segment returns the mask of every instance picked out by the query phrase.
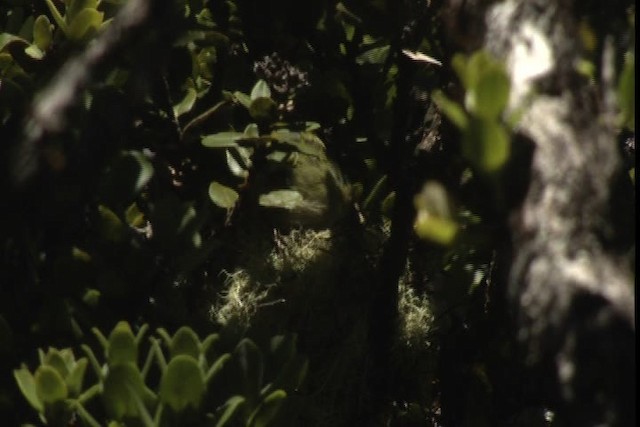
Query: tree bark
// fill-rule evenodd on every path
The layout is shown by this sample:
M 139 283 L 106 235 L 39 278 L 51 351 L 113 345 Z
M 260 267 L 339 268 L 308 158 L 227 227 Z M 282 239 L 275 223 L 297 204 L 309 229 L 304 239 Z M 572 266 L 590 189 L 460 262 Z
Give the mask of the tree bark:
M 532 142 L 534 147 L 528 191 L 522 204 L 511 213 L 509 226 L 513 250 L 507 293 L 516 324 L 517 335 L 526 354 L 525 361 L 545 398 L 568 425 L 635 425 L 635 319 L 633 275 L 629 266 L 611 248 L 612 201 L 615 197 L 614 186 L 622 166 L 614 129 L 615 101 L 611 99 L 613 81 L 612 50 L 603 63 L 603 81 L 599 89 L 575 71 L 575 65 L 581 54 L 574 5 L 571 0 L 507 0 L 502 2 L 451 1 L 452 6 L 465 15 L 485 20 L 473 27 L 485 33 L 483 47 L 506 64 L 512 83 L 509 110 L 524 111 L 515 131 Z

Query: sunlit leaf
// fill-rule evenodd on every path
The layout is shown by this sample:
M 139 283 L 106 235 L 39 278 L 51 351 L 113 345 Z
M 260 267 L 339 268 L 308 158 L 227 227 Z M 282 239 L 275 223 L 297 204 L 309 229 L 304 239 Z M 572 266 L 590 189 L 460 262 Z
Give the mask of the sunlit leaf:
M 239 132 L 221 132 L 214 134 L 205 136 L 201 142 L 205 147 L 214 148 L 225 148 L 238 147 L 237 141 L 245 136 L 244 134 Z
M 234 99 L 243 106 L 248 109 L 251 104 L 252 100 L 252 98 L 248 95 L 244 93 L 237 91 L 232 94 Z
M 194 105 L 197 98 L 197 93 L 195 89 L 191 87 L 189 87 L 183 99 L 177 104 L 173 106 L 174 116 L 178 117 L 186 113 L 190 112 Z
M 415 233 L 421 238 L 427 240 L 446 246 L 452 244 L 455 239 L 458 232 L 458 224 L 453 220 L 432 215 L 426 211 L 419 211 L 414 224 Z
M 261 79 L 255 84 L 251 91 L 250 98 L 253 102 L 259 98 L 271 98 L 271 91 L 268 85 L 265 81 Z
M 389 45 L 384 45 L 379 47 L 375 47 L 367 50 L 356 57 L 356 63 L 361 65 L 366 64 L 374 64 L 379 65 L 385 62 L 389 53 L 390 47 Z
M 229 209 L 234 207 L 239 197 L 238 193 L 234 190 L 216 181 L 212 181 L 209 187 L 209 196 L 213 203 L 222 208 Z
M 428 63 L 440 66 L 442 65 L 441 61 L 420 52 L 414 52 L 407 49 L 402 49 L 402 53 L 411 59 L 415 61 L 421 62 Z
M 33 32 L 33 40 L 35 44 L 42 51 L 46 51 L 49 47 L 51 43 L 53 34 L 52 27 L 51 23 L 46 15 L 41 15 L 36 18 L 34 23 Z
M 280 190 L 275 190 L 259 196 L 259 203 L 261 206 L 268 207 L 282 208 L 291 210 L 299 207 L 305 202 L 302 194 L 295 190 L 284 189 Z

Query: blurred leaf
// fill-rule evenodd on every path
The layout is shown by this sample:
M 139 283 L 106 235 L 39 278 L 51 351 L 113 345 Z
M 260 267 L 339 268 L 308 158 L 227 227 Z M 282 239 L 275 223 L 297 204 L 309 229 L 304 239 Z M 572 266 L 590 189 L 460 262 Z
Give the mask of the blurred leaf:
M 121 363 L 110 367 L 104 382 L 102 395 L 105 408 L 110 418 L 117 420 L 121 420 L 125 417 L 136 417 L 140 414 L 138 405 L 132 394 L 136 394 L 143 402 L 149 402 L 156 398 L 151 391 L 146 388 L 140 372 L 136 366 L 132 363 Z
M 284 390 L 275 390 L 265 398 L 251 416 L 248 423 L 248 426 L 253 427 L 267 427 L 274 418 L 282 405 L 287 395 Z
M 65 381 L 69 391 L 70 396 L 78 397 L 83 390 L 83 382 L 86 370 L 88 363 L 88 359 L 83 357 L 76 361 L 68 375 L 66 376 Z
M 73 18 L 68 27 L 68 30 L 66 34 L 69 39 L 73 41 L 81 41 L 94 35 L 103 22 L 104 14 L 95 9 L 87 8 L 81 11 Z
M 125 233 L 124 225 L 118 216 L 106 206 L 101 205 L 97 207 L 100 218 L 100 231 L 103 238 L 112 242 L 119 242 L 123 240 Z
M 89 306 L 92 307 L 96 307 L 100 301 L 101 293 L 100 291 L 92 288 L 88 288 L 85 292 L 82 298 L 83 302 Z
M 19 369 L 13 371 L 15 379 L 21 392 L 31 406 L 39 412 L 43 412 L 44 408 L 42 402 L 36 392 L 36 385 L 34 377 L 28 369 L 24 366 Z
M 113 365 L 121 363 L 128 363 L 137 364 L 138 350 L 135 337 L 127 321 L 119 321 L 109 336 L 108 340 L 109 344 L 107 354 L 107 358 L 110 365 Z
M 67 398 L 68 394 L 67 387 L 63 379 L 57 370 L 50 366 L 44 365 L 40 365 L 36 371 L 34 376 L 35 382 L 35 390 L 39 400 L 45 404 L 53 404 L 61 401 Z
M 143 213 L 139 209 L 137 203 L 134 202 L 126 209 L 125 214 L 125 218 L 130 227 L 139 228 L 145 225 L 145 218 Z
M 462 153 L 466 159 L 482 171 L 488 173 L 495 172 L 502 168 L 508 159 L 510 154 L 510 141 L 507 133 L 503 126 L 496 122 L 474 118 L 470 121 L 469 127 L 463 136 L 462 145 Z
M 446 97 L 442 91 L 436 90 L 433 94 L 433 100 L 440 109 L 450 121 L 460 129 L 465 129 L 468 125 L 468 119 L 467 115 L 460 105 Z
M 209 196 L 213 203 L 222 208 L 229 209 L 233 208 L 237 202 L 239 197 L 238 193 L 234 190 L 228 187 L 223 185 L 216 181 L 212 181 L 209 187 Z
M 179 355 L 187 355 L 192 357 L 197 360 L 200 354 L 200 341 L 196 333 L 189 327 L 184 326 L 178 329 L 171 340 L 170 347 L 170 351 L 171 357 L 175 357 Z
M 98 4 L 98 0 L 65 0 L 66 6 L 65 18 L 69 25 L 84 9 L 97 9 Z
M 263 360 L 261 351 L 252 340 L 245 338 L 239 342 L 234 351 L 234 358 L 237 362 L 240 369 L 241 377 L 245 396 L 252 400 L 257 397 L 262 386 L 263 376 Z
M 169 405 L 174 411 L 179 412 L 183 411 L 188 405 L 195 409 L 199 406 L 205 391 L 205 385 L 202 373 L 195 358 L 185 354 L 181 354 L 172 358 L 163 374 L 160 384 L 160 397 L 162 402 Z
M 507 105 L 510 89 L 510 82 L 506 73 L 497 67 L 481 76 L 475 87 L 471 88 L 466 92 L 465 105 L 468 111 L 482 118 L 489 120 L 497 120 Z
M 426 211 L 419 211 L 414 224 L 414 229 L 418 237 L 446 246 L 451 245 L 455 240 L 458 230 L 458 224 L 454 221 L 450 219 L 438 217 L 431 214 Z
M 111 206 L 122 206 L 123 202 L 127 206 L 131 203 L 132 199 L 145 187 L 152 178 L 154 174 L 154 169 L 152 164 L 142 152 L 137 150 L 122 151 L 112 162 L 109 166 L 100 183 L 99 191 L 101 199 L 107 204 Z
M 222 413 L 216 424 L 216 427 L 231 427 L 236 425 L 235 422 L 240 413 L 241 408 L 245 405 L 245 398 L 237 395 L 233 396 L 227 400 L 222 409 Z

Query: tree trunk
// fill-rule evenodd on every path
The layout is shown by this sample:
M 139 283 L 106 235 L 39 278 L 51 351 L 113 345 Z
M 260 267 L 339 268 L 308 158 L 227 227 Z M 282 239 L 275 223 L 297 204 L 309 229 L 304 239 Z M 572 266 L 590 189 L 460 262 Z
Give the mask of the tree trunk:
M 600 89 L 575 71 L 575 65 L 581 54 L 574 5 L 571 0 L 511 0 L 496 2 L 450 1 L 451 9 L 461 17 L 483 20 L 466 26 L 480 32 L 483 47 L 506 64 L 512 83 L 509 110 L 522 109 L 523 115 L 516 128 L 517 133 L 532 142 L 534 147 L 528 191 L 522 204 L 510 214 L 510 228 L 513 250 L 507 294 L 514 317 L 518 337 L 526 354 L 525 361 L 545 398 L 568 425 L 635 425 L 635 320 L 633 276 L 628 265 L 612 250 L 612 203 L 617 195 L 614 190 L 622 165 L 613 124 L 616 103 L 611 98 L 614 77 L 612 49 L 605 49 Z M 454 28 L 456 41 L 475 39 Z M 634 190 L 630 189 L 630 197 L 635 198 Z M 632 217 L 633 210 L 624 214 Z

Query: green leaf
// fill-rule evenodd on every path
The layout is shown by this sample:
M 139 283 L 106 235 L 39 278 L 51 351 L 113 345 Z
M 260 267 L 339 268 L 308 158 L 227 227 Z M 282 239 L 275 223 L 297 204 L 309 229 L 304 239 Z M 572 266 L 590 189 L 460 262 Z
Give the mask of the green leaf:
M 49 348 L 47 353 L 43 359 L 42 364 L 53 367 L 59 373 L 62 378 L 64 378 L 70 373 L 64 359 L 60 352 L 54 348 Z
M 200 349 L 201 343 L 196 333 L 190 328 L 186 326 L 183 326 L 176 331 L 171 341 L 170 350 L 171 357 L 175 357 L 179 355 L 188 355 L 197 360 L 200 355 Z
M 57 8 L 54 4 L 52 0 L 44 0 L 47 5 L 56 23 L 66 35 L 67 31 L 68 33 L 68 29 L 67 24 L 64 17 L 62 16 Z
M 125 232 L 124 225 L 118 216 L 111 210 L 107 207 L 99 204 L 98 209 L 98 213 L 100 217 L 100 231 L 103 238 L 109 241 L 116 242 L 120 242 L 124 238 Z
M 205 136 L 201 142 L 203 146 L 211 148 L 229 148 L 238 147 L 237 141 L 245 136 L 243 133 L 237 132 L 221 132 L 214 134 Z
M 368 64 L 372 64 L 379 65 L 383 64 L 386 60 L 389 54 L 390 46 L 388 45 L 384 45 L 382 46 L 373 48 L 367 50 L 356 57 L 356 61 L 359 65 Z
M 191 111 L 194 105 L 197 98 L 197 92 L 193 87 L 188 87 L 185 95 L 181 101 L 177 104 L 173 106 L 173 111 L 176 118 Z
M 425 210 L 419 211 L 414 224 L 414 229 L 418 237 L 446 246 L 451 245 L 454 241 L 458 232 L 458 224 L 453 220 L 436 216 L 429 213 Z
M 212 181 L 209 187 L 209 196 L 213 203 L 222 208 L 229 209 L 233 208 L 237 202 L 239 197 L 238 193 L 234 190 L 228 187 L 223 185 L 216 181 Z
M 259 98 L 271 98 L 271 91 L 268 85 L 263 79 L 257 81 L 251 91 L 250 97 L 251 101 L 255 101 Z
M 45 404 L 53 404 L 61 401 L 67 398 L 68 394 L 68 389 L 63 379 L 57 370 L 51 366 L 41 365 L 36 371 L 34 376 L 35 382 L 35 390 L 39 400 Z
M 19 369 L 13 371 L 15 379 L 21 392 L 31 406 L 39 412 L 43 412 L 44 408 L 43 404 L 36 392 L 36 385 L 34 377 L 28 369 L 24 366 Z
M 97 9 L 98 4 L 98 0 L 64 0 L 67 6 L 65 15 L 68 25 L 85 9 Z
M 266 122 L 274 120 L 277 116 L 277 106 L 275 102 L 270 98 L 266 97 L 260 97 L 253 100 L 249 107 L 249 113 L 252 118 L 258 122 Z
M 433 100 L 440 109 L 454 125 L 463 130 L 468 126 L 468 119 L 467 115 L 460 105 L 446 97 L 442 91 L 437 90 L 432 94 Z
M 46 15 L 41 15 L 36 18 L 34 23 L 33 34 L 33 40 L 35 44 L 42 51 L 46 51 L 51 44 L 53 34 L 52 27 L 51 23 Z
M 40 60 L 44 57 L 44 53 L 42 50 L 41 51 L 37 45 L 33 44 L 26 48 L 24 52 L 31 58 L 35 60 Z
M 113 365 L 123 363 L 129 363 L 136 364 L 138 356 L 138 349 L 134 335 L 129 324 L 125 321 L 120 321 L 113 329 L 109 337 L 109 346 L 107 352 L 107 358 L 109 365 Z
M 225 353 L 219 357 L 211 367 L 206 374 L 205 378 L 205 382 L 207 383 L 215 378 L 222 370 L 227 363 L 231 359 L 231 355 L 229 353 Z
M 267 427 L 277 414 L 287 395 L 284 390 L 275 390 L 263 400 L 258 408 L 254 411 L 249 420 L 248 425 L 251 427 Z
M 248 95 L 242 92 L 237 91 L 233 93 L 233 96 L 235 100 L 246 108 L 248 109 L 250 107 L 252 100 L 252 98 Z
M 142 151 L 135 150 L 121 151 L 114 159 L 110 165 L 100 184 L 99 193 L 104 203 L 113 206 L 118 206 L 123 202 L 129 204 L 132 200 L 148 183 L 152 178 L 154 174 L 154 169 L 152 164 Z
M 472 118 L 469 127 L 463 136 L 462 145 L 462 153 L 465 158 L 480 170 L 486 173 L 496 172 L 502 168 L 508 159 L 510 154 L 510 141 L 507 133 L 503 126 L 498 122 Z
M 85 39 L 93 36 L 101 25 L 103 23 L 104 13 L 98 11 L 92 8 L 87 8 L 82 10 L 73 18 L 68 27 L 68 30 L 66 34 L 69 39 L 76 42 L 85 40 Z
M 102 395 L 105 409 L 111 418 L 117 420 L 121 420 L 125 417 L 135 417 L 139 415 L 139 408 L 133 396 L 134 393 L 141 398 L 143 402 L 149 402 L 156 398 L 151 391 L 146 388 L 140 372 L 136 366 L 132 363 L 121 363 L 111 367 L 104 382 Z
M 71 369 L 65 380 L 67 387 L 71 396 L 79 396 L 83 389 L 82 387 L 83 383 L 84 377 L 88 363 L 88 359 L 83 357 L 84 358 L 79 359 Z
M 234 358 L 237 362 L 240 368 L 244 394 L 251 400 L 258 396 L 262 384 L 263 376 L 263 364 L 262 353 L 252 340 L 245 338 L 239 342 L 234 351 Z
M 250 153 L 248 149 L 244 147 L 239 147 L 235 149 L 229 149 L 225 150 L 225 156 L 226 162 L 230 172 L 235 176 L 241 178 L 247 178 L 249 174 L 248 170 L 251 164 Z
M 249 138 L 258 138 L 259 136 L 259 129 L 257 125 L 257 124 L 252 123 L 248 125 L 247 125 L 243 133 L 244 137 Z
M 284 190 L 275 190 L 259 196 L 259 206 L 280 208 L 292 210 L 304 205 L 304 199 L 301 193 L 295 190 L 282 189 Z
M 216 424 L 216 427 L 230 427 L 236 425 L 234 422 L 237 418 L 239 416 L 241 408 L 245 405 L 245 398 L 241 396 L 235 395 L 228 399 L 222 409 L 222 413 Z
M 168 404 L 175 412 L 182 412 L 188 405 L 197 410 L 205 391 L 205 384 L 202 373 L 195 358 L 185 354 L 181 354 L 173 358 L 169 363 L 162 377 L 160 384 L 160 398 L 163 403 Z
M 489 120 L 496 120 L 504 110 L 508 102 L 510 87 L 510 82 L 508 77 L 504 71 L 497 67 L 482 75 L 476 85 L 468 90 L 465 97 L 465 105 L 468 111 L 477 116 Z

